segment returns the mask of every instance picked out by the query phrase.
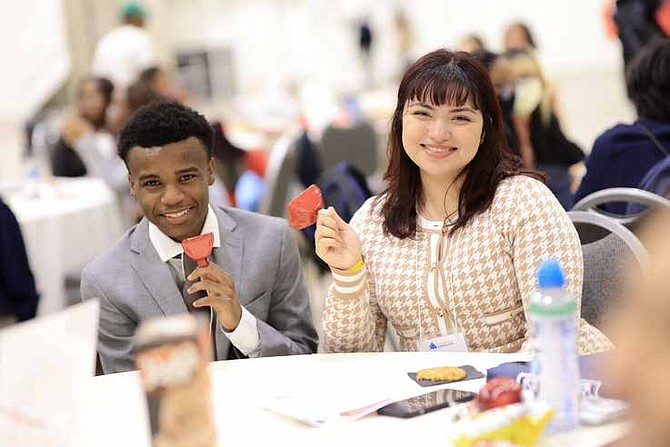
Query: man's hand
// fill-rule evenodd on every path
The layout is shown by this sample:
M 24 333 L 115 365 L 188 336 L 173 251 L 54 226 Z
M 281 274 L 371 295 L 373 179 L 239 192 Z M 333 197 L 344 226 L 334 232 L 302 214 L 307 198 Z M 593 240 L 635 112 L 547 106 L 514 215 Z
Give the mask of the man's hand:
M 214 263 L 210 262 L 206 267 L 198 267 L 186 278 L 190 281 L 197 281 L 188 289 L 188 293 L 194 293 L 200 291 L 206 291 L 208 296 L 198 299 L 192 305 L 197 308 L 207 306 L 211 306 L 216 312 L 220 323 L 226 332 L 231 332 L 235 330 L 240 322 L 242 310 L 235 288 L 234 282 L 231 276 Z

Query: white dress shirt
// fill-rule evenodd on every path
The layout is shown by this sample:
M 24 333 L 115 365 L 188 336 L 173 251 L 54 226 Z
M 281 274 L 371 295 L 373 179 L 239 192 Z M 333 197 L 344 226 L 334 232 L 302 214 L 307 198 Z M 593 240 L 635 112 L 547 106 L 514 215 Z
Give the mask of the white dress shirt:
M 248 357 L 258 357 L 260 354 L 260 338 L 257 326 L 256 318 L 242 306 L 242 310 L 241 319 L 236 329 L 231 332 L 223 331 L 233 345 L 245 355 Z M 171 265 L 169 261 L 176 256 L 183 255 L 183 250 L 182 245 L 163 233 L 157 226 L 149 221 L 149 237 L 161 260 Z M 214 212 L 210 205 L 208 205 L 208 213 L 201 234 L 213 233 L 214 237 L 213 247 L 221 247 L 220 235 L 218 221 Z M 184 278 L 183 263 L 181 263 L 181 271 L 176 271 L 180 278 Z

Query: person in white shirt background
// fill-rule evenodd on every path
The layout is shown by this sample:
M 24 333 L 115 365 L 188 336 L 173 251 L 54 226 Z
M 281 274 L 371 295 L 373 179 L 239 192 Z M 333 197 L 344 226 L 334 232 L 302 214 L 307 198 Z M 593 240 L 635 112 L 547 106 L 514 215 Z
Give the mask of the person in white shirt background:
M 122 91 L 138 78 L 142 71 L 156 64 L 157 58 L 154 45 L 149 34 L 144 28 L 147 15 L 146 9 L 138 3 L 130 2 L 123 5 L 121 12 L 122 24 L 116 27 L 101 39 L 96 47 L 91 70 L 94 75 L 106 77 L 112 81 L 117 91 Z

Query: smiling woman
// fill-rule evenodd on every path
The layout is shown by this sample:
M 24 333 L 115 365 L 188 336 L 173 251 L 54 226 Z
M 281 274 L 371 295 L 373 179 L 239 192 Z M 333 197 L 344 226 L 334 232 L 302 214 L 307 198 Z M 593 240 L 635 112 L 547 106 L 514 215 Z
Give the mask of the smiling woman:
M 501 109 L 486 69 L 469 53 L 438 50 L 421 57 L 405 73 L 400 84 L 388 142 L 389 165 L 385 174 L 389 186 L 382 194 L 367 201 L 347 225 L 332 208 L 319 213 L 316 234 L 316 253 L 331 267 L 334 283 L 330 289 L 323 321 L 325 351 L 360 351 L 381 350 L 388 325 L 399 335 L 401 350 L 429 350 L 436 346 L 450 346 L 449 350 L 466 350 L 508 352 L 522 350 L 527 339 L 524 305 L 537 288 L 535 274 L 541 260 L 549 257 L 559 259 L 567 274 L 569 291 L 580 301 L 583 266 L 579 238 L 563 209 L 535 172 L 521 170 L 521 160 L 506 146 L 502 131 Z M 612 346 L 605 336 L 582 320 L 580 326 L 579 352 L 600 352 Z

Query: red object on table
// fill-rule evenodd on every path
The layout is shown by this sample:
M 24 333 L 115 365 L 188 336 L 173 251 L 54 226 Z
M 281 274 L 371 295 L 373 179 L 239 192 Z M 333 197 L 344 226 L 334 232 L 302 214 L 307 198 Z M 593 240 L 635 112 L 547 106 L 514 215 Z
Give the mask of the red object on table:
M 487 382 L 480 390 L 476 400 L 477 407 L 481 411 L 485 411 L 493 408 L 502 407 L 511 404 L 521 402 L 521 389 L 520 385 L 515 379 L 508 377 L 496 377 Z
M 214 239 L 213 233 L 208 233 L 182 240 L 182 246 L 187 256 L 196 261 L 199 267 L 205 267 L 207 264 L 207 259 L 210 255 L 212 250 Z
M 290 226 L 295 229 L 303 229 L 317 222 L 317 212 L 324 207 L 324 203 L 320 189 L 315 185 L 311 185 L 295 198 L 288 204 L 288 221 Z

